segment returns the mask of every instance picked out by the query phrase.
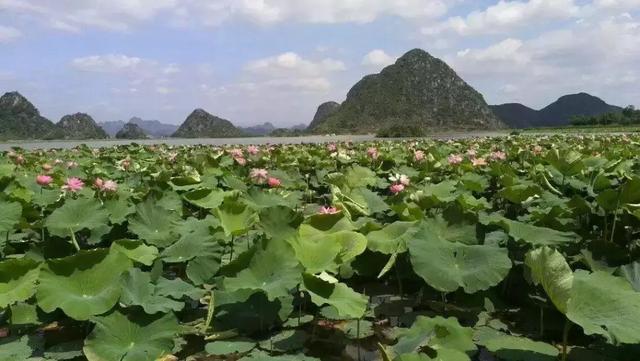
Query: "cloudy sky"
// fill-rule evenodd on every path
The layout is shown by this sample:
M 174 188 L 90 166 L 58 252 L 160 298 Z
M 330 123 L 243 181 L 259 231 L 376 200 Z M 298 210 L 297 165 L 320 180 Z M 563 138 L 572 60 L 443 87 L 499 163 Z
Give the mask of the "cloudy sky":
M 539 108 L 568 93 L 586 91 L 617 105 L 640 104 L 640 0 L 531 0 L 507 1 L 463 0 L 0 0 L 0 91 L 18 90 L 34 102 L 43 114 L 56 122 L 64 114 L 80 111 L 90 113 L 98 121 L 125 119 L 135 116 L 178 124 L 197 106 L 244 126 L 269 121 L 282 126 L 309 122 L 318 104 L 328 100 L 343 101 L 348 89 L 365 74 L 378 71 L 412 48 L 420 47 L 449 63 L 464 79 L 482 93 L 490 104 L 516 101 Z

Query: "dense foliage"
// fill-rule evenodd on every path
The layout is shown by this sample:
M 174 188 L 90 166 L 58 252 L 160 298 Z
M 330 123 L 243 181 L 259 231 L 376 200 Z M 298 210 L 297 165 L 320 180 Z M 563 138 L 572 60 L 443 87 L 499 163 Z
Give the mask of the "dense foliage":
M 575 116 L 571 118 L 571 125 L 621 125 L 640 124 L 640 110 L 636 110 L 634 106 L 630 105 L 625 108 L 620 112 L 611 112 L 599 115 L 587 116 L 582 115 L 580 116 Z
M 567 355 L 570 360 L 638 360 L 640 356 L 640 162 L 640 138 L 621 136 L 557 136 L 433 141 L 416 141 L 233 148 L 148 146 L 131 145 L 100 149 L 82 147 L 66 151 L 12 151 L 0 157 L 0 360 L 8 360 L 330 360 L 555 360 Z

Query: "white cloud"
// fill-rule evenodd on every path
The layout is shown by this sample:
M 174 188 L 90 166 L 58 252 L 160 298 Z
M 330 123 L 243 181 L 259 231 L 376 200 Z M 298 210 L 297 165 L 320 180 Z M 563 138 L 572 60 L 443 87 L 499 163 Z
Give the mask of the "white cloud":
M 120 54 L 108 54 L 106 55 L 96 55 L 77 58 L 73 59 L 71 63 L 73 67 L 79 70 L 91 72 L 102 72 L 109 73 L 134 71 L 144 65 L 150 65 L 154 63 L 138 57 L 132 57 Z
M 580 7 L 572 0 L 540 0 L 518 1 L 507 1 L 501 0 L 496 4 L 488 7 L 484 10 L 472 12 L 465 17 L 452 17 L 436 25 L 424 27 L 421 33 L 431 36 L 437 36 L 443 33 L 450 32 L 463 36 L 474 36 L 486 34 L 495 34 L 510 31 L 532 25 L 538 26 L 547 21 L 568 19 L 579 15 Z
M 17 29 L 13 27 L 4 26 L 0 25 L 0 43 L 7 43 L 16 39 L 22 36 L 22 33 Z
M 392 64 L 396 61 L 397 57 L 389 55 L 384 51 L 380 49 L 375 49 L 365 55 L 362 61 L 362 65 L 374 67 L 384 67 Z
M 317 61 L 308 60 L 293 52 L 286 52 L 286 53 L 249 62 L 244 69 L 255 74 L 274 78 L 279 77 L 316 77 L 325 75 L 334 72 L 346 70 L 345 64 L 341 61 L 329 58 L 327 58 Z

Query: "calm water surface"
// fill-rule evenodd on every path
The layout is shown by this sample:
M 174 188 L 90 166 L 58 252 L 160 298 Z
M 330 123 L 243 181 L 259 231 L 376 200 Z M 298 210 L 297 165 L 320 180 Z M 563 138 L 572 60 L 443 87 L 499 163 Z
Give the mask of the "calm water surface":
M 25 149 L 68 149 L 83 144 L 96 148 L 130 144 L 132 143 L 145 144 L 194 145 L 231 145 L 235 144 L 242 145 L 254 144 L 258 145 L 267 144 L 292 144 L 319 143 L 349 141 L 357 142 L 368 141 L 376 139 L 374 135 L 335 135 L 331 136 L 276 137 L 227 138 L 201 138 L 191 139 L 175 138 L 132 140 L 77 140 L 41 141 L 16 141 L 0 143 L 0 151 L 10 150 L 13 147 L 19 147 Z M 471 137 L 476 136 L 496 136 L 503 135 L 506 133 L 494 132 L 472 132 L 468 133 L 461 133 L 434 135 L 432 138 L 443 139 L 454 139 Z

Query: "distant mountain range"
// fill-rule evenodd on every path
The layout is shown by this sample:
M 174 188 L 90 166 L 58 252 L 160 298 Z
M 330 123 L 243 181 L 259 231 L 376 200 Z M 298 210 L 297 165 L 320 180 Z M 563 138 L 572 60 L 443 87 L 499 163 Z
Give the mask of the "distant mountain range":
M 121 120 L 104 122 L 98 124 L 113 138 L 128 122 L 134 124 L 141 128 L 147 135 L 156 138 L 170 137 L 179 127 L 176 125 L 163 123 L 157 120 L 144 120 L 138 117 L 132 117 L 127 123 Z
M 548 127 L 563 126 L 569 125 L 572 117 L 581 115 L 592 116 L 615 112 L 620 112 L 624 109 L 620 107 L 608 104 L 599 98 L 586 93 L 564 95 L 554 102 L 540 110 L 535 110 L 519 103 L 510 103 L 490 106 L 493 112 L 506 124 L 512 128 Z
M 371 133 L 385 128 L 400 125 L 409 125 L 424 129 L 493 129 L 505 127 L 503 123 L 495 116 L 485 101 L 482 95 L 465 82 L 443 61 L 420 49 L 415 49 L 406 53 L 393 64 L 383 69 L 379 74 L 367 75 L 350 89 L 343 104 L 332 102 L 321 105 L 308 130 L 314 133 Z

